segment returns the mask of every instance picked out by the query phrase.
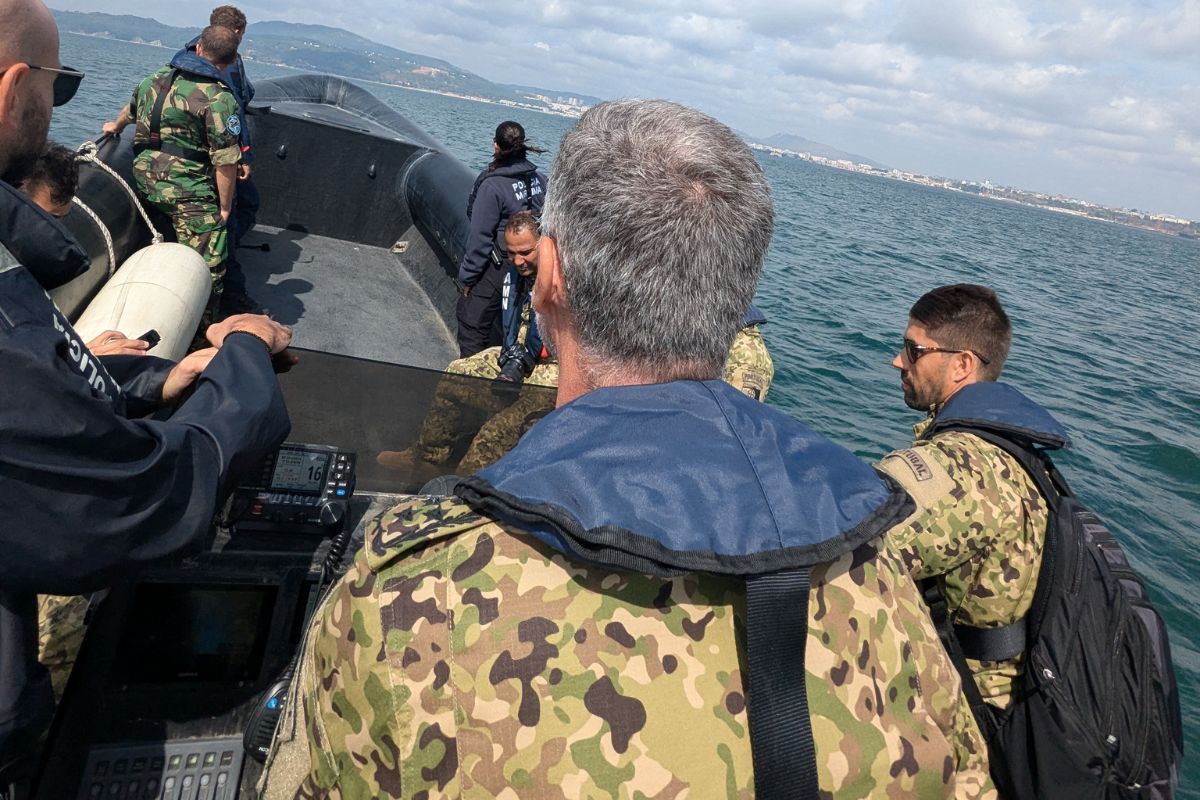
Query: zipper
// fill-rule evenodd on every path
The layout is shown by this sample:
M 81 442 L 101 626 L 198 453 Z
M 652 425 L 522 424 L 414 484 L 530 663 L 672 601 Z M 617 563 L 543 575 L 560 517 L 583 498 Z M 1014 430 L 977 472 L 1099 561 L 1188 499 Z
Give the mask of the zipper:
M 1149 743 L 1149 731 L 1155 712 L 1161 708 L 1161 702 L 1148 703 L 1144 702 L 1150 698 L 1153 688 L 1154 666 L 1154 658 L 1149 642 L 1145 641 L 1142 649 L 1141 670 L 1139 685 L 1140 692 L 1138 697 L 1139 715 L 1137 737 L 1137 754 L 1127 778 L 1136 782 L 1143 768 Z
M 1066 698 L 1065 694 L 1058 686 L 1059 676 L 1052 671 L 1037 651 L 1030 651 L 1030 667 L 1036 668 L 1036 682 L 1038 691 L 1043 691 L 1052 697 L 1059 712 L 1078 730 L 1094 742 L 1098 753 L 1107 752 L 1108 746 L 1104 736 L 1087 721 L 1077 713 L 1074 707 Z
M 1125 640 L 1125 633 L 1128 622 L 1129 614 L 1119 616 L 1110 649 L 1110 657 L 1108 662 L 1110 670 L 1107 692 L 1106 712 L 1103 726 L 1103 730 L 1107 739 L 1111 734 L 1115 718 L 1115 708 L 1116 704 L 1113 699 L 1116 692 L 1117 679 L 1119 671 L 1116 667 L 1119 652 Z
M 1089 543 L 1084 536 L 1075 537 L 1076 547 L 1075 571 L 1072 577 L 1070 595 L 1073 597 L 1078 594 L 1081 586 L 1084 563 L 1086 552 L 1089 548 Z M 1084 518 L 1078 523 L 1082 526 L 1090 515 L 1078 509 L 1073 509 L 1072 514 Z M 1059 535 L 1058 530 L 1055 535 Z

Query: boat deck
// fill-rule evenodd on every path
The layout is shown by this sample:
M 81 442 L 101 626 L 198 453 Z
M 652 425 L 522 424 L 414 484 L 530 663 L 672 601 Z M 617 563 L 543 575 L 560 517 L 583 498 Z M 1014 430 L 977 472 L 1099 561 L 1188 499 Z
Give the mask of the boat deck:
M 368 246 L 292 230 L 259 225 L 245 237 L 237 254 L 246 276 L 247 292 L 267 309 L 273 318 L 294 328 L 294 346 L 325 352 L 440 370 L 459 355 L 454 337 L 400 257 L 386 248 Z

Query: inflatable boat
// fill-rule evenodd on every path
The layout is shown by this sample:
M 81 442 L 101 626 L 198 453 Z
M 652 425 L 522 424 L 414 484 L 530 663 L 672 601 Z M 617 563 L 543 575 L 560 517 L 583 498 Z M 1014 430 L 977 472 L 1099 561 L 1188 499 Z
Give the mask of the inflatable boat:
M 248 290 L 280 321 L 294 327 L 296 347 L 440 370 L 455 356 L 454 335 L 455 270 L 466 240 L 465 204 L 475 175 L 425 132 L 362 88 L 330 76 L 305 75 L 260 82 L 247 118 L 259 147 L 253 175 L 263 199 L 256 230 L 244 240 L 237 255 L 247 274 Z M 93 258 L 90 272 L 55 292 L 55 300 L 70 318 L 81 314 L 118 265 L 152 241 L 153 231 L 127 186 L 132 186 L 132 127 L 122 137 L 104 140 L 82 172 L 78 200 L 90 213 L 72 212 L 65 221 Z M 160 218 L 153 221 L 161 230 L 169 228 Z
M 454 335 L 455 273 L 468 233 L 465 206 L 475 176 L 424 131 L 362 89 L 333 77 L 305 75 L 260 82 L 247 120 L 258 148 L 253 175 L 263 199 L 256 227 L 238 247 L 249 291 L 278 320 L 293 327 L 298 364 L 279 377 L 293 422 L 292 439 L 233 491 L 204 550 L 155 567 L 91 601 L 90 623 L 43 754 L 33 796 L 40 798 L 253 798 L 261 759 L 271 739 L 308 614 L 360 545 L 366 524 L 404 495 L 416 493 L 431 475 L 377 458 L 384 451 L 403 451 L 428 432 L 432 418 L 451 453 L 441 471 L 456 474 L 480 431 L 519 407 L 521 423 L 507 432 L 511 442 L 553 406 L 554 391 L 441 373 L 457 353 Z M 132 135 L 124 136 L 85 146 L 77 206 L 64 221 L 92 258 L 89 272 L 54 293 L 55 300 L 86 338 L 111 327 L 133 337 L 153 327 L 163 338 L 152 354 L 176 358 L 185 353 L 208 295 L 208 273 L 195 252 L 162 240 L 170 227 L 141 206 L 132 187 Z

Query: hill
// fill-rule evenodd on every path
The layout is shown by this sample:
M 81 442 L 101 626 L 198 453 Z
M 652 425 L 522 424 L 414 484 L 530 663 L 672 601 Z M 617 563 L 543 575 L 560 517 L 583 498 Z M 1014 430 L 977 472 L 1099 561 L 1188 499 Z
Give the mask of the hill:
M 890 169 L 887 166 L 862 156 L 840 150 L 831 146 L 789 133 L 778 133 L 766 138 L 751 139 L 752 142 L 780 149 L 801 153 L 807 153 L 832 160 L 844 160 L 876 167 L 882 169 Z
M 409 88 L 450 94 L 536 110 L 576 116 L 600 99 L 574 93 L 495 83 L 446 61 L 397 49 L 338 28 L 280 21 L 263 21 L 249 24 L 240 50 L 247 58 L 277 65 L 374 81 Z M 149 18 L 93 12 L 53 11 L 61 31 L 99 36 L 126 41 L 175 47 L 199 34 L 200 29 L 170 26 Z

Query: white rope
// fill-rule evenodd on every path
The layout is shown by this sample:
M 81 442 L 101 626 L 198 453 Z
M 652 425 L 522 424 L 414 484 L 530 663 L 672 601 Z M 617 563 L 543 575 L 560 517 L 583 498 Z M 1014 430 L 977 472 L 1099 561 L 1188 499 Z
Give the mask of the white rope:
M 110 231 L 100 217 L 77 196 L 72 198 L 72 202 L 84 211 L 92 220 L 100 231 L 104 239 L 107 250 L 108 258 L 108 273 L 111 278 L 117 268 L 114 245 Z
M 93 141 L 85 141 L 78 148 L 79 158 L 97 165 L 115 179 L 118 184 L 123 188 L 144 220 L 151 233 L 153 243 L 157 244 L 163 241 L 163 235 L 156 229 L 133 189 L 127 184 L 121 176 L 98 157 L 99 146 Z

